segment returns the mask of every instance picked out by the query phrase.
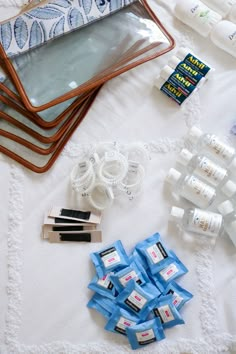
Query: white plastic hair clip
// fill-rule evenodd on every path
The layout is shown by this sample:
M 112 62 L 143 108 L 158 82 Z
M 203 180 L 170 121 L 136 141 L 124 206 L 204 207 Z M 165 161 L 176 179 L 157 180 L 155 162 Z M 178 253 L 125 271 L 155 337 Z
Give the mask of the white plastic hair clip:
M 106 152 L 104 157 L 102 158 L 98 167 L 97 174 L 100 181 L 111 186 L 119 184 L 124 178 L 126 176 L 128 168 L 128 162 L 124 155 L 118 152 L 114 151 L 108 151 L 110 152 Z

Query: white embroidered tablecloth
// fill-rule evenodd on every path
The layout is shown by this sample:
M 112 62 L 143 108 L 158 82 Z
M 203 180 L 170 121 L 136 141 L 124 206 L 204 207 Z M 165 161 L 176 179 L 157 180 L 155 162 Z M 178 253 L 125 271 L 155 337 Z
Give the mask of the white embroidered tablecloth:
M 215 247 L 203 241 L 184 241 L 179 231 L 167 221 L 170 206 L 177 203 L 162 183 L 169 168 L 175 166 L 176 154 L 183 145 L 183 140 L 188 128 L 195 124 L 200 125 L 205 130 L 227 138 L 235 145 L 236 138 L 228 133 L 236 118 L 236 60 L 213 45 L 210 40 L 201 37 L 173 17 L 173 7 L 176 0 L 150 0 L 150 4 L 167 28 L 175 36 L 177 47 L 189 46 L 216 69 L 214 77 L 181 109 L 153 87 L 154 79 L 175 51 L 143 65 L 111 81 L 104 86 L 87 116 L 76 132 L 51 170 L 43 175 L 33 174 L 6 157 L 0 160 L 0 193 L 1 197 L 0 212 L 1 229 L 0 236 L 0 353 L 30 353 L 34 354 L 55 353 L 113 353 L 132 352 L 125 337 L 104 331 L 105 320 L 98 314 L 87 309 L 86 304 L 92 294 L 87 286 L 94 273 L 88 254 L 120 238 L 129 253 L 136 243 L 159 231 L 167 243 L 189 269 L 189 273 L 177 282 L 194 294 L 193 300 L 184 307 L 182 313 L 186 324 L 166 330 L 166 340 L 146 347 L 141 351 L 164 354 L 175 353 L 236 353 L 236 278 L 235 274 L 236 251 L 226 234 L 219 238 Z M 41 227 L 45 213 L 51 205 L 72 206 L 74 201 L 69 185 L 69 172 L 86 145 L 111 140 L 125 143 L 139 141 L 146 142 L 151 152 L 143 193 L 135 202 L 117 201 L 111 209 L 104 212 L 101 227 L 103 234 L 103 244 L 51 244 L 41 239 Z M 12 9 L 0 8 L 1 19 L 12 15 Z M 177 205 L 188 205 L 182 202 Z

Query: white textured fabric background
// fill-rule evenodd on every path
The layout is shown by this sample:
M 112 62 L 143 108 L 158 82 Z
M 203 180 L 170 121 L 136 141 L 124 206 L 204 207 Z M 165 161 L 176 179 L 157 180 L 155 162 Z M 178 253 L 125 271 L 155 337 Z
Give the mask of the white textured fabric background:
M 158 231 L 189 269 L 189 273 L 177 281 L 195 295 L 194 299 L 183 308 L 183 314 L 186 324 L 166 331 L 166 340 L 145 347 L 141 352 L 166 354 L 175 353 L 236 353 L 236 279 L 235 275 L 236 251 L 226 234 L 219 239 L 215 248 L 204 241 L 184 241 L 179 231 L 168 222 L 168 212 L 175 201 L 162 183 L 169 168 L 175 165 L 176 153 L 181 147 L 188 128 L 195 124 L 210 132 L 219 134 L 223 138 L 229 139 L 229 130 L 236 118 L 236 60 L 215 47 L 208 39 L 204 39 L 173 17 L 172 11 L 176 0 L 150 0 L 150 4 L 161 20 L 176 39 L 176 49 L 162 57 L 133 70 L 111 81 L 104 86 L 86 118 L 77 130 L 52 169 L 44 175 L 33 174 L 5 157 L 0 162 L 0 220 L 1 224 L 0 235 L 0 353 L 64 354 L 81 353 L 113 353 L 132 352 L 125 338 L 104 331 L 105 320 L 98 314 L 85 308 L 92 293 L 86 288 L 94 272 L 88 254 L 120 238 L 128 252 L 140 241 Z M 41 240 L 40 235 L 44 214 L 51 205 L 73 206 L 74 201 L 69 188 L 69 172 L 86 145 L 111 140 L 121 142 L 141 141 L 147 143 L 151 152 L 151 160 L 148 167 L 143 194 L 135 202 L 121 201 L 104 213 L 101 227 L 103 234 L 103 244 L 79 245 L 53 245 Z M 216 68 L 215 76 L 181 109 L 153 88 L 154 78 L 180 45 L 191 46 L 200 57 L 204 58 Z M 12 16 L 13 9 L 0 8 L 1 19 Z M 235 145 L 235 138 L 231 136 L 231 142 Z M 183 201 L 177 205 L 188 206 Z

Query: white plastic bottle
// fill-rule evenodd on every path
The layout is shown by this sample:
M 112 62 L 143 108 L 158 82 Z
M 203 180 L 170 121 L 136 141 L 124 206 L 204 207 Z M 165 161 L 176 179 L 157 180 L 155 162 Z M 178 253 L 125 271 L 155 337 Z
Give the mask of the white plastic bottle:
M 231 10 L 228 17 L 229 17 L 229 20 L 234 23 L 236 23 L 236 5 L 234 5 Z
M 182 197 L 186 199 L 192 203 L 200 208 L 204 209 L 210 206 L 213 202 L 216 196 L 216 192 L 214 188 L 205 183 L 195 176 L 193 175 L 182 175 L 177 169 L 171 168 L 166 178 L 166 182 L 171 184 L 173 187 L 175 192 Z
M 211 39 L 216 46 L 230 54 L 235 57 L 236 57 L 236 24 L 232 22 L 224 20 L 224 21 L 219 22 L 213 29 L 210 36 Z
M 204 3 L 213 10 L 220 14 L 223 17 L 227 16 L 232 8 L 235 3 L 236 5 L 236 0 L 202 0 L 203 2 Z
M 236 213 L 234 209 L 233 205 L 231 201 L 227 200 L 219 205 L 218 207 L 218 211 L 223 215 L 224 221 L 224 226 L 225 230 L 229 236 L 233 243 L 236 248 Z
M 191 49 L 184 47 L 182 47 L 177 51 L 176 56 L 178 58 L 182 61 L 188 65 L 190 65 L 193 69 L 197 71 L 207 79 L 212 75 L 215 70 L 215 69 L 210 66 L 209 64 L 204 61 L 203 61 L 194 53 L 193 53 Z
M 195 147 L 198 152 L 202 152 L 213 159 L 222 164 L 226 166 L 236 163 L 235 156 L 236 158 L 236 153 L 234 148 L 220 140 L 216 135 L 212 134 L 205 134 L 198 128 L 194 126 L 189 130 L 188 135 L 188 139 L 191 143 L 195 145 Z
M 224 184 L 225 184 L 228 179 L 228 174 L 227 170 L 214 162 L 207 157 L 203 155 L 195 155 L 186 149 L 182 149 L 177 159 L 179 163 L 186 167 L 187 171 L 199 177 L 215 187 L 219 187 Z
M 215 238 L 223 233 L 224 228 L 223 225 L 223 219 L 221 214 L 215 213 L 200 209 L 196 208 L 192 208 L 184 209 L 176 207 L 172 207 L 170 215 L 171 220 L 181 225 L 184 230 Z
M 222 16 L 216 12 L 212 10 L 200 1 L 198 0 L 178 0 L 175 9 L 175 14 L 177 18 L 192 28 L 197 32 L 203 36 L 207 37 L 212 29 L 218 22 L 222 20 Z

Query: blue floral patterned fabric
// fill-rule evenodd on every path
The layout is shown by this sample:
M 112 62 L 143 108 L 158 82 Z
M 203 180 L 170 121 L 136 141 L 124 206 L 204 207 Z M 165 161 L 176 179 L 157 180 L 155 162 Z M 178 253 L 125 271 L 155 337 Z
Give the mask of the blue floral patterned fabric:
M 38 46 L 52 39 L 88 24 L 112 13 L 132 3 L 137 0 L 56 0 L 54 1 L 49 1 L 46 5 L 42 5 L 27 12 L 0 25 L 0 41 L 8 57 L 13 57 Z

